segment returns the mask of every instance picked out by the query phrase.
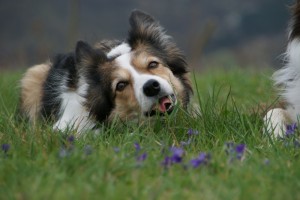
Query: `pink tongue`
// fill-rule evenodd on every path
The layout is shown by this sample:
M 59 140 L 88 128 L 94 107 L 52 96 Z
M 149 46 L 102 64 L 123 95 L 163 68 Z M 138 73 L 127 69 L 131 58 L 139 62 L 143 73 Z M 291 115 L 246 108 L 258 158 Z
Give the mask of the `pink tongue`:
M 168 108 L 170 107 L 172 103 L 170 99 L 168 97 L 164 97 L 160 99 L 159 102 L 159 110 L 162 112 L 167 112 Z

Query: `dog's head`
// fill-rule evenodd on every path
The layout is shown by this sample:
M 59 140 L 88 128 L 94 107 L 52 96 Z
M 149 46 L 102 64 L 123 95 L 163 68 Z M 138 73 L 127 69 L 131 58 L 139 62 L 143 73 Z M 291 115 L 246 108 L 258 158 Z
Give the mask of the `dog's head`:
M 169 36 L 165 34 L 164 30 L 157 21 L 150 16 L 140 11 L 133 11 L 130 17 L 130 29 L 128 38 L 125 42 L 113 45 L 109 50 L 105 49 L 94 49 L 84 43 L 79 42 L 76 49 L 76 56 L 78 64 L 84 73 L 89 86 L 87 95 L 88 105 L 91 109 L 91 114 L 97 116 L 98 120 L 110 119 L 117 117 L 124 119 L 129 119 L 136 118 L 140 116 L 150 116 L 158 114 L 162 114 L 171 113 L 178 102 L 185 108 L 189 102 L 192 90 L 188 76 L 187 65 L 183 55 Z

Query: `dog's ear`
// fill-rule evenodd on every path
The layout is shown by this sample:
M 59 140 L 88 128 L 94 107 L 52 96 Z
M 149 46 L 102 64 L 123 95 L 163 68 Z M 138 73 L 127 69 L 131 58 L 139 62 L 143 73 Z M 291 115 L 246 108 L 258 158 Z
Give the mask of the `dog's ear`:
M 187 88 L 184 102 L 188 102 L 192 93 L 193 93 L 192 89 L 191 84 L 188 77 L 188 66 L 184 55 L 179 49 L 173 40 L 170 36 L 166 34 L 164 28 L 151 16 L 143 12 L 138 10 L 134 10 L 131 14 L 129 21 L 131 26 L 129 32 L 128 42 L 133 49 L 139 48 L 139 45 L 143 46 L 144 45 L 152 47 L 154 52 L 156 52 L 159 57 L 165 62 L 176 77 L 178 77 L 185 86 Z
M 149 15 L 143 12 L 138 10 L 134 10 L 131 14 L 129 21 L 130 23 L 131 28 L 130 28 L 128 41 L 130 45 L 134 48 L 135 47 L 140 43 L 146 42 L 149 43 L 153 43 L 166 37 L 163 29 L 157 21 Z
M 147 14 L 143 12 L 138 10 L 134 10 L 131 14 L 129 21 L 131 26 L 129 33 L 128 42 L 133 49 L 138 48 L 139 45 L 145 45 L 151 46 L 158 52 L 162 55 L 162 57 L 168 65 L 175 76 L 180 76 L 187 73 L 187 64 L 184 56 L 178 48 L 173 40 L 170 36 L 166 34 L 164 28 L 154 18 Z
M 92 60 L 94 60 L 96 56 L 95 54 L 96 54 L 93 48 L 88 44 L 82 41 L 78 41 L 76 45 L 75 56 L 76 63 L 80 65 L 80 66 L 87 65 L 91 65 L 94 61 Z
M 82 41 L 78 41 L 76 46 L 75 55 L 75 59 L 77 66 L 82 67 L 90 67 L 94 65 L 96 65 L 106 60 L 106 55 L 102 52 L 98 50 L 97 51 L 91 47 L 88 43 Z
M 106 69 L 102 68 L 108 60 L 106 54 L 100 49 L 95 49 L 85 42 L 79 41 L 76 46 L 75 55 L 76 65 L 77 65 L 81 75 L 85 76 L 85 80 L 88 84 L 90 86 L 87 93 L 85 105 L 90 109 L 90 114 L 94 117 L 99 121 L 103 121 L 106 120 L 110 113 L 113 108 L 113 95 L 111 89 L 111 81 L 109 76 L 109 72 Z

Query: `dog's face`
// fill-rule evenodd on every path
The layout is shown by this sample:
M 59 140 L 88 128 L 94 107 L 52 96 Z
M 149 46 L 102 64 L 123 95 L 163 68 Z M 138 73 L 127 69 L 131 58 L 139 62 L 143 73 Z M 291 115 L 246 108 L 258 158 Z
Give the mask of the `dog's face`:
M 187 65 L 182 54 L 172 41 L 170 37 L 165 34 L 163 28 L 150 16 L 139 11 L 135 11 L 131 14 L 130 21 L 131 27 L 127 41 L 114 46 L 110 50 L 105 52 L 100 49 L 94 49 L 83 43 L 78 44 L 76 50 L 77 64 L 84 75 L 89 87 L 89 91 L 87 97 L 88 105 L 91 109 L 91 113 L 100 120 L 106 119 L 110 120 L 116 117 L 123 119 L 131 119 L 156 115 L 161 115 L 172 112 L 176 104 L 179 103 L 186 107 L 189 101 L 192 90 L 188 76 Z

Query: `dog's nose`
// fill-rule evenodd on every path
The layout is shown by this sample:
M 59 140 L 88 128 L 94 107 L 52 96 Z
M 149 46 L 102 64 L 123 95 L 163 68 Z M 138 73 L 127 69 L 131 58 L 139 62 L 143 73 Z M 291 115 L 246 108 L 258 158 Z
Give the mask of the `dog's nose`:
M 143 87 L 143 91 L 146 96 L 151 97 L 157 95 L 158 95 L 158 94 L 160 91 L 160 86 L 159 82 L 153 79 L 149 80 L 145 83 Z

